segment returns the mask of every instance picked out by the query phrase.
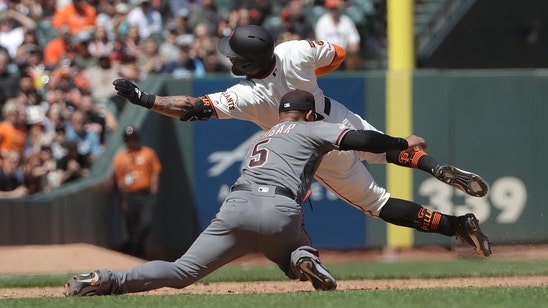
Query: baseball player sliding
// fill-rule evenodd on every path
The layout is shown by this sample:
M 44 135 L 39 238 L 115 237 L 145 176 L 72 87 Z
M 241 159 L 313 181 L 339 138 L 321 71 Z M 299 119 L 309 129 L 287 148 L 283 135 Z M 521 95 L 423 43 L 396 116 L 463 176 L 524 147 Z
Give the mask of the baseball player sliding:
M 146 291 L 163 287 L 183 288 L 199 280 L 227 263 L 248 253 L 259 251 L 276 264 L 291 279 L 309 280 L 316 290 L 336 290 L 336 280 L 320 262 L 318 251 L 311 247 L 311 241 L 304 229 L 301 205 L 306 197 L 315 172 L 326 153 L 336 149 L 367 151 L 380 153 L 392 150 L 399 151 L 425 145 L 424 139 L 413 135 L 406 138 L 396 138 L 371 130 L 351 130 L 345 125 L 316 121 L 321 116 L 315 112 L 314 96 L 307 91 L 293 90 L 282 96 L 279 108 L 279 122 L 255 140 L 248 150 L 241 176 L 236 181 L 212 222 L 200 235 L 182 257 L 174 262 L 152 261 L 122 272 L 103 269 L 75 276 L 66 283 L 65 295 L 91 295 L 118 294 Z
M 326 41 L 295 40 L 282 43 L 275 47 L 273 37 L 263 28 L 252 24 L 236 27 L 231 36 L 220 40 L 218 49 L 232 61 L 232 72 L 246 78 L 222 92 L 213 93 L 198 97 L 186 96 L 157 96 L 142 91 L 133 83 L 124 79 L 117 79 L 113 83 L 118 95 L 125 97 L 131 102 L 167 116 L 179 118 L 183 121 L 236 118 L 253 122 L 264 130 L 268 130 L 278 122 L 278 107 L 281 97 L 293 89 L 306 90 L 314 96 L 319 117 L 327 122 L 341 124 L 348 128 L 380 132 L 376 128 L 335 100 L 325 96 L 317 83 L 317 77 L 335 70 L 343 61 L 346 55 L 343 49 Z M 482 178 L 475 174 L 461 170 L 453 166 L 439 163 L 419 147 L 404 149 L 395 149 L 377 152 L 331 151 L 325 155 L 314 177 L 328 189 L 346 202 L 373 217 L 379 217 L 386 222 L 427 232 L 433 232 L 449 236 L 454 236 L 469 244 L 482 256 L 489 256 L 491 252 L 490 244 L 486 236 L 479 230 L 479 223 L 473 213 L 457 217 L 434 212 L 419 205 L 392 198 L 386 189 L 377 184 L 360 159 L 372 163 L 390 163 L 422 170 L 431 174 L 440 180 L 472 196 L 481 197 L 487 194 L 488 185 Z

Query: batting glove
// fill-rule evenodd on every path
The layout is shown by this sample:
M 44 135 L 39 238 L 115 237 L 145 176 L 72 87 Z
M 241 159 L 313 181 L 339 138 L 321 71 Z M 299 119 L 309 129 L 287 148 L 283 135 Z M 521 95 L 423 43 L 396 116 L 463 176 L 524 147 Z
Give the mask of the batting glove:
M 137 85 L 130 81 L 125 79 L 117 79 L 113 81 L 114 87 L 118 95 L 126 98 L 133 104 L 139 105 L 149 109 L 153 106 L 156 96 L 147 93 L 140 90 Z

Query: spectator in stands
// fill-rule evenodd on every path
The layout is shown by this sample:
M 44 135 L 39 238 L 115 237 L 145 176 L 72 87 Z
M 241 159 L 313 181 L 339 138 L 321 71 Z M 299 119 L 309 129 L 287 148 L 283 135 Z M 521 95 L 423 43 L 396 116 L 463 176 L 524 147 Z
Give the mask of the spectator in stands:
M 128 79 L 134 81 L 138 81 L 140 78 L 140 69 L 136 64 L 136 57 L 135 57 L 131 55 L 123 55 L 119 65 L 118 64 L 120 75 L 123 76 Z
M 30 51 L 26 61 L 19 66 L 20 75 L 19 88 L 19 93 L 20 99 L 24 101 L 29 105 L 39 105 L 44 104 L 42 94 L 45 92 L 44 85 L 48 80 L 46 69 L 43 63 L 41 53 L 39 49 L 34 48 Z
M 17 152 L 22 158 L 27 134 L 26 117 L 26 107 L 25 103 L 16 98 L 8 100 L 2 108 L 2 112 L 4 120 L 0 123 L 0 156 L 3 157 L 9 152 Z
M 9 9 L 0 13 L 0 45 L 7 49 L 11 59 L 15 58 L 17 50 L 23 43 L 25 38 L 26 30 L 35 30 L 36 24 L 34 20 L 17 11 L 12 9 Z M 21 25 L 22 26 L 16 26 L 15 22 Z
M 128 27 L 127 19 L 127 15 L 129 11 L 129 7 L 126 3 L 122 2 L 118 2 L 115 6 L 116 13 L 113 18 L 112 22 L 113 24 L 113 28 L 115 35 L 115 39 L 120 36 L 124 36 L 126 34 Z
M 77 109 L 73 111 L 65 125 L 65 141 L 75 141 L 77 145 L 78 153 L 84 156 L 89 163 L 90 164 L 94 162 L 98 158 L 102 151 L 102 149 L 99 137 L 97 133 L 86 129 L 86 126 L 88 119 L 86 114 L 80 110 Z
M 316 35 L 316 39 L 329 41 L 345 49 L 347 53 L 347 59 L 345 62 L 359 54 L 360 48 L 360 36 L 355 24 L 351 18 L 340 13 L 341 6 L 343 0 L 325 0 L 325 7 L 328 11 L 318 19 L 315 27 Z
M 3 106 L 7 99 L 8 100 L 17 97 L 19 90 L 19 73 L 15 65 L 11 65 L 9 56 L 7 50 L 0 50 L 0 106 Z
M 16 52 L 14 60 L 17 65 L 20 65 L 26 63 L 29 55 L 33 52 L 38 52 L 41 56 L 42 52 L 42 48 L 39 43 L 37 39 L 35 30 L 28 29 L 25 33 L 23 43 L 19 47 Z
M 232 29 L 242 25 L 252 24 L 252 21 L 250 15 L 250 10 L 244 7 L 238 9 L 232 10 L 231 11 L 228 21 L 229 28 Z
M 96 28 L 97 28 L 95 36 L 97 36 L 97 32 L 100 25 L 101 26 L 106 36 L 108 41 L 115 41 L 117 34 L 117 30 L 114 23 L 116 14 L 117 13 L 114 0 L 105 0 L 100 2 L 97 9 L 96 24 Z
M 177 59 L 179 52 L 179 48 L 176 43 L 179 32 L 176 25 L 173 23 L 169 23 L 166 27 L 164 34 L 164 41 L 160 44 L 159 49 L 159 54 L 164 58 L 166 62 L 172 61 Z
M 15 10 L 36 21 L 42 18 L 43 17 L 43 13 L 42 4 L 39 2 L 44 2 L 46 1 L 30 0 L 20 0 L 15 6 Z
M 67 25 L 72 36 L 84 31 L 89 33 L 93 33 L 96 23 L 96 11 L 94 7 L 89 4 L 88 0 L 72 0 L 72 3 L 69 4 L 56 10 L 52 20 L 53 26 L 58 29 L 66 25 Z
M 188 24 L 190 9 L 184 8 L 182 8 L 173 12 L 175 12 L 174 15 L 171 20 L 167 21 L 167 25 L 173 25 L 177 30 L 178 34 L 183 34 L 192 33 L 192 28 L 191 30 Z
M 41 0 L 40 3 L 42 14 L 42 20 L 46 20 L 50 21 L 53 17 L 55 13 L 57 10 L 57 0 Z
M 49 70 L 52 70 L 58 66 L 63 65 L 69 65 L 72 61 L 73 57 L 72 42 L 72 37 L 70 33 L 70 29 L 66 25 L 56 29 L 59 35 L 55 38 L 48 42 L 44 47 L 43 53 L 44 59 L 44 63 Z
M 230 72 L 230 68 L 223 63 L 219 59 L 218 53 L 216 49 L 211 49 L 206 50 L 206 55 L 204 61 L 204 67 L 206 71 L 206 74 L 221 73 L 228 73 Z
M 138 0 L 138 5 L 129 12 L 127 18 L 128 23 L 130 26 L 133 25 L 138 27 L 139 35 L 143 40 L 149 37 L 153 34 L 157 33 L 161 34 L 163 26 L 163 21 L 162 17 L 158 11 L 151 6 L 150 0 Z
M 289 0 L 286 5 L 281 11 L 279 16 L 281 23 L 280 28 L 273 31 L 273 36 L 279 41 L 309 39 L 313 40 L 315 36 L 314 26 L 307 17 L 303 14 L 303 5 L 302 0 Z
M 191 35 L 181 36 L 178 40 L 178 44 L 180 49 L 179 58 L 175 61 L 167 62 L 163 72 L 169 74 L 174 78 L 182 78 L 201 77 L 205 76 L 205 69 L 201 60 L 197 57 L 192 57 L 191 52 L 191 46 L 193 42 L 193 38 Z
M 99 58 L 103 56 L 109 57 L 113 53 L 114 49 L 114 45 L 113 43 L 114 39 L 111 40 L 108 35 L 105 25 L 101 24 L 97 25 L 95 33 L 93 38 L 88 44 L 88 50 L 91 55 L 95 58 Z
M 157 74 L 161 73 L 165 65 L 165 60 L 159 52 L 158 43 L 154 37 L 150 37 L 145 39 L 141 45 L 141 53 L 137 60 L 137 65 L 140 67 L 141 73 L 140 79 L 145 80 L 149 74 Z
M 0 159 L 1 166 L 0 171 L 0 198 L 17 198 L 22 197 L 28 195 L 28 190 L 23 182 L 23 176 L 21 171 L 19 168 L 21 155 L 14 151 L 10 151 L 3 154 L 5 155 Z
M 67 153 L 61 159 L 57 161 L 56 165 L 56 169 L 60 176 L 59 180 L 60 184 L 65 184 L 86 177 L 89 173 L 89 169 L 91 165 L 87 156 L 80 153 L 78 149 L 79 147 L 78 143 L 74 140 L 66 141 L 65 146 Z
M 24 183 L 28 190 L 28 194 L 34 194 L 45 191 L 49 191 L 50 189 L 48 182 L 48 173 L 55 170 L 55 164 L 51 165 L 51 161 L 46 161 L 44 158 L 47 156 L 43 156 L 41 152 L 36 152 L 38 153 L 33 153 L 26 158 L 24 162 L 23 171 Z M 44 150 L 45 152 L 48 150 Z
M 98 58 L 98 65 L 89 67 L 83 70 L 82 74 L 89 84 L 89 90 L 93 97 L 93 100 L 107 105 L 109 100 L 116 96 L 116 92 L 111 85 L 113 80 L 121 77 L 119 67 L 112 66 L 112 61 L 109 55 L 105 55 Z
M 207 32 L 208 36 L 217 36 L 217 26 L 219 22 L 220 17 L 216 6 L 214 0 L 199 0 L 200 6 L 193 10 L 189 18 L 188 25 L 192 32 L 198 24 L 202 23 L 207 25 Z
M 27 118 L 26 122 L 28 129 L 25 145 L 24 156 L 25 159 L 32 155 L 40 152 L 42 146 L 50 144 L 53 138 L 53 134 L 48 134 L 44 125 L 45 113 L 41 106 L 27 106 L 26 110 L 27 112 Z
M 272 3 L 270 1 L 262 0 L 230 0 L 230 19 L 234 21 L 231 24 L 232 28 L 234 28 L 238 25 L 247 24 L 262 25 L 265 19 L 271 12 Z M 247 23 L 240 23 L 237 21 L 243 22 L 246 14 L 249 18 Z
M 129 24 L 126 34 L 120 37 L 120 52 L 125 56 L 130 56 L 136 59 L 139 57 L 141 52 L 140 47 L 141 40 L 142 38 L 139 33 L 139 26 Z
M 74 55 L 71 65 L 81 70 L 91 66 L 95 66 L 97 63 L 97 58 L 93 56 L 90 52 L 89 46 L 92 40 L 92 35 L 87 32 L 81 32 L 73 36 L 72 41 L 73 45 Z
M 204 23 L 199 23 L 194 30 L 194 37 L 191 45 L 190 58 L 199 58 L 203 61 L 206 57 L 206 51 L 210 49 L 217 49 L 217 45 L 218 39 L 217 37 L 213 37 L 208 34 L 208 26 Z
M 118 121 L 110 109 L 104 104 L 94 102 L 91 93 L 83 93 L 78 106 L 79 110 L 86 114 L 87 122 L 85 125 L 86 130 L 90 132 L 95 132 L 99 137 L 101 145 L 105 143 L 110 133 L 114 132 L 118 127 Z
M 195 0 L 170 0 L 169 2 L 170 10 L 172 13 L 174 15 L 181 13 L 185 12 L 186 11 L 187 18 L 192 9 L 195 9 L 197 6 L 197 1 Z

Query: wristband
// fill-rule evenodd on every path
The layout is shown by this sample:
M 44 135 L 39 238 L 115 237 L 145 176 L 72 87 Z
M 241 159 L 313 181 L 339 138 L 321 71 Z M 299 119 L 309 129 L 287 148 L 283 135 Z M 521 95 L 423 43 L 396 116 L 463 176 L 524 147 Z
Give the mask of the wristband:
M 148 109 L 151 109 L 154 104 L 156 97 L 156 95 L 152 95 L 145 92 L 142 92 L 141 94 L 140 101 L 140 105 Z

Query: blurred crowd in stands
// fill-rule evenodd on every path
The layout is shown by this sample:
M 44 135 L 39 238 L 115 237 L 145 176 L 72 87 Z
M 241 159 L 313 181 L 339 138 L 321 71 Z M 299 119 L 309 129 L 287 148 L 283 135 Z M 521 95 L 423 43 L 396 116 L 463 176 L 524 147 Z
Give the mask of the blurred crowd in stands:
M 168 74 L 175 78 L 199 78 L 218 73 L 229 74 L 230 61 L 218 53 L 216 46 L 219 38 L 229 35 L 234 27 L 244 24 L 262 25 L 272 33 L 278 42 L 295 39 L 327 39 L 345 48 L 349 55 L 341 70 L 354 70 L 383 67 L 383 53 L 385 49 L 385 22 L 384 1 L 368 0 L 127 0 L 0 0 L 0 104 L 1 108 L 0 137 L 0 198 L 11 198 L 49 191 L 63 184 L 85 177 L 94 161 L 99 157 L 110 134 L 118 128 L 118 117 L 126 102 L 116 96 L 111 82 L 118 77 L 140 82 L 150 74 Z

